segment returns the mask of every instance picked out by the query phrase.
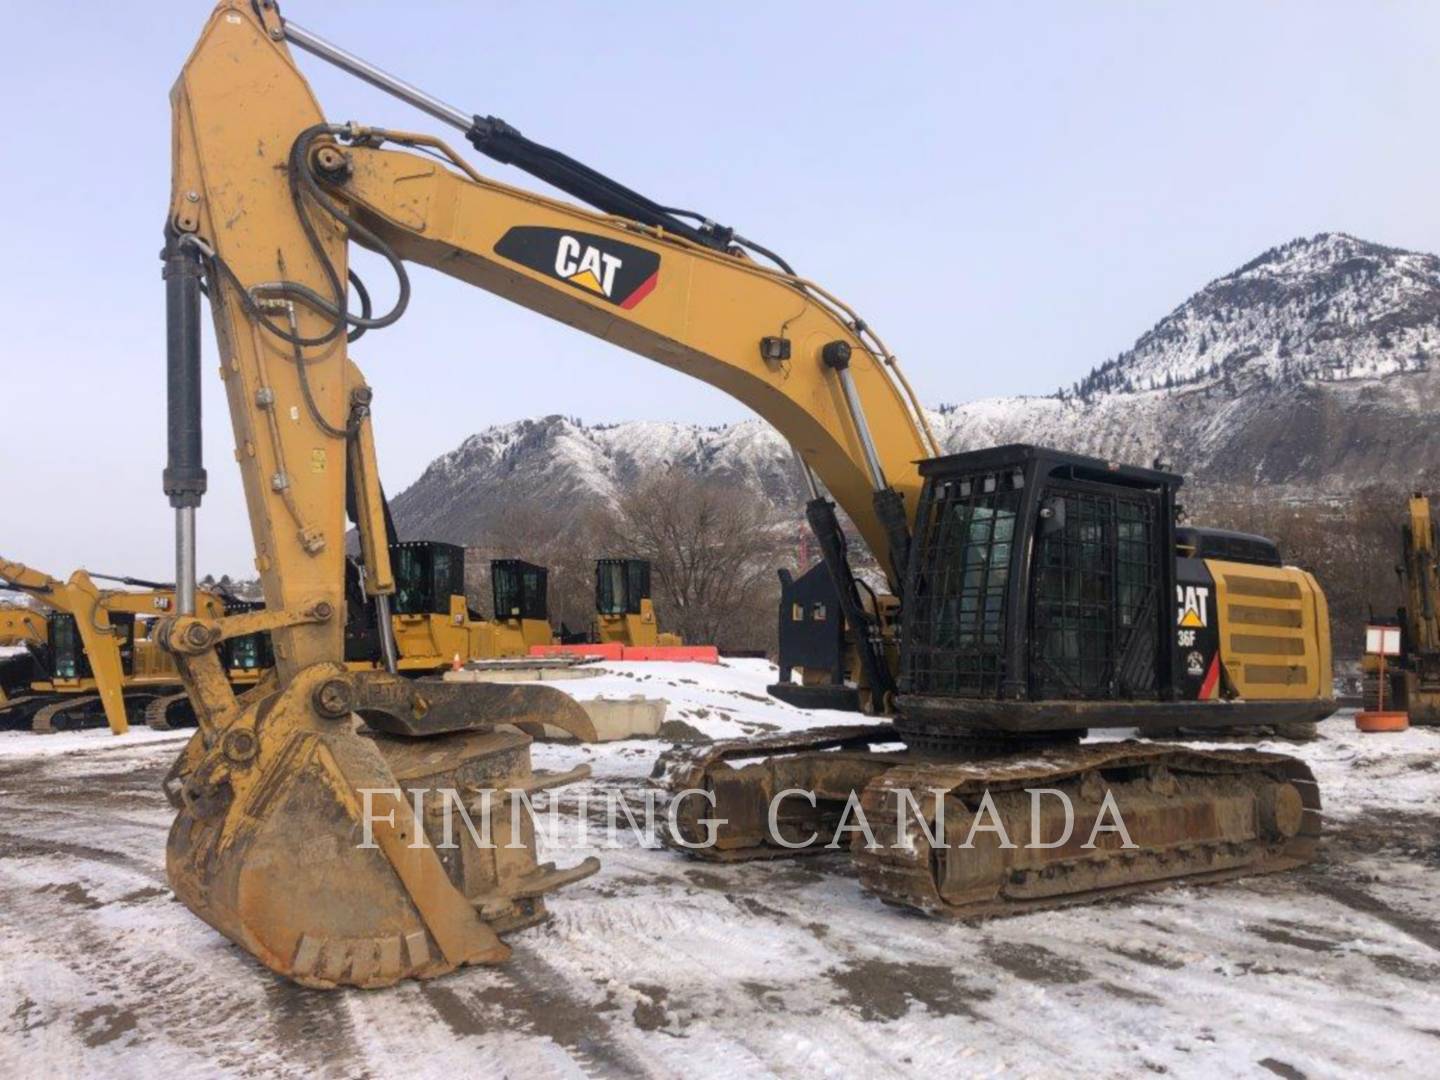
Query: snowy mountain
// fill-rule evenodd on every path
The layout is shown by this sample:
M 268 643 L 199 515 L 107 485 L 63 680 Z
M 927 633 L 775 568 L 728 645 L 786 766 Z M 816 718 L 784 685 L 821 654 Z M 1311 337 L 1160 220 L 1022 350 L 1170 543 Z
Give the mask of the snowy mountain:
M 1141 465 L 1162 457 L 1201 487 L 1265 487 L 1286 498 L 1337 498 L 1365 483 L 1409 484 L 1424 466 L 1440 466 L 1440 435 L 1428 413 L 1440 396 L 1440 370 L 1431 371 L 1430 357 L 1440 345 L 1440 259 L 1368 243 L 1343 234 L 1323 234 L 1276 247 L 1199 291 L 1121 353 L 1055 396 L 995 398 L 940 408 L 930 414 L 937 437 L 949 452 L 1008 442 L 1035 442 Z M 803 492 L 787 444 L 761 420 L 714 428 L 653 421 L 587 427 L 559 416 L 492 426 L 436 460 L 393 504 L 403 534 L 472 542 L 520 493 L 549 505 L 610 499 L 655 468 L 673 467 L 753 487 L 780 506 L 799 507 Z
M 1152 389 L 1245 376 L 1284 383 L 1370 377 L 1426 369 L 1440 339 L 1440 257 L 1389 248 L 1337 233 L 1296 240 L 1268 251 L 1232 273 L 1209 284 L 1146 333 L 1133 346 L 1077 384 L 1077 392 L 1123 389 Z
M 695 474 L 718 477 L 761 491 L 777 505 L 798 505 L 800 479 L 787 444 L 772 428 L 760 420 L 710 428 L 659 421 L 641 421 L 588 427 L 568 418 L 552 416 L 497 425 L 468 438 L 457 449 L 436 459 L 413 485 L 392 500 L 392 509 L 403 535 L 472 543 L 519 497 L 549 506 L 579 505 L 589 500 L 613 500 L 622 490 L 658 468 L 679 467 Z

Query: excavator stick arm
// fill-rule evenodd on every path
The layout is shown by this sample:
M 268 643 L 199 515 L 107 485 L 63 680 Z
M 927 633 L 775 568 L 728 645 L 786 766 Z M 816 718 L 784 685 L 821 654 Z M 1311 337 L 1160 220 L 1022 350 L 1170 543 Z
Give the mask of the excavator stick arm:
M 216 7 L 173 90 L 172 192 L 166 231 L 170 453 L 164 488 L 177 512 L 177 614 L 159 634 L 174 654 L 200 726 L 166 781 L 178 809 L 167 849 L 167 873 L 176 892 L 196 913 L 273 969 L 311 986 L 377 985 L 505 959 L 509 950 L 496 936 L 544 918 L 543 894 L 593 871 L 593 864 L 551 874 L 536 867 L 534 830 L 498 811 L 499 844 L 486 848 L 466 839 L 442 856 L 438 843 L 458 831 L 455 807 L 443 804 L 411 820 L 407 791 L 531 785 L 527 735 L 494 728 L 502 721 L 558 725 L 582 733 L 594 730 L 573 700 L 552 688 L 410 683 L 384 672 L 350 672 L 343 666 L 347 487 L 357 516 L 369 592 L 381 607 L 393 589 L 370 419 L 371 389 L 346 352 L 350 339 L 399 317 L 405 294 L 390 315 L 348 314 L 347 246 L 358 227 L 325 212 L 330 198 L 312 180 L 306 148 L 335 155 L 332 132 L 289 53 L 274 4 L 227 2 Z M 199 280 L 204 272 L 266 611 L 202 618 L 193 594 L 195 513 L 206 487 L 199 442 Z M 268 629 L 276 658 L 272 678 L 237 698 L 213 647 L 222 640 Z M 369 821 L 377 844 L 359 844 Z

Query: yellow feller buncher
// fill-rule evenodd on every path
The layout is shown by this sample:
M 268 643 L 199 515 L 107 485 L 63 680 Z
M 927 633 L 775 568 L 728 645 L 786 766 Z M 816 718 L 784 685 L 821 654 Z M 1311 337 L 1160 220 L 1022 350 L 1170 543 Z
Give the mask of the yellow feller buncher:
M 787 853 L 763 827 L 770 794 L 808 786 L 817 800 L 787 799 L 777 829 L 786 840 L 826 827 L 854 796 L 879 834 L 908 837 L 909 844 L 854 852 L 863 883 L 887 900 L 929 912 L 968 915 L 1070 903 L 1167 882 L 1201 882 L 1295 866 L 1312 856 L 1319 828 L 1317 786 L 1299 760 L 1255 751 L 1208 753 L 1141 743 L 1080 744 L 1089 726 L 1229 727 L 1314 718 L 1330 713 L 1323 599 L 1299 570 L 1216 558 L 1183 567 L 1175 533 L 1177 475 L 1019 445 L 942 457 L 894 358 L 860 316 L 761 246 L 699 214 L 667 208 L 492 118 L 454 109 L 281 17 L 273 3 L 230 0 L 217 6 L 173 89 L 173 181 L 166 233 L 170 457 L 164 485 L 177 514 L 178 615 L 162 623 L 201 725 L 166 781 L 177 812 L 167 848 L 168 878 L 181 901 L 272 969 L 312 986 L 374 986 L 507 958 L 500 935 L 544 918 L 545 894 L 594 870 L 538 865 L 528 821 L 491 804 L 493 847 L 477 844 L 452 803 L 428 803 L 418 830 L 402 789 L 542 788 L 578 777 L 533 774 L 527 739 L 498 725 L 541 722 L 594 738 L 582 708 L 552 687 L 404 679 L 387 670 L 350 672 L 343 663 L 344 539 L 348 480 L 368 593 L 387 635 L 395 587 L 371 431 L 372 391 L 349 356 L 349 344 L 400 319 L 411 293 L 407 262 L 428 266 L 718 387 L 752 408 L 790 441 L 813 493 L 807 509 L 858 665 L 855 701 L 888 722 L 715 747 L 669 765 L 678 782 L 714 792 L 723 826 L 711 855 L 731 859 Z M 215 619 L 194 610 L 195 513 L 205 488 L 199 422 L 201 282 L 213 313 L 266 610 Z M 459 129 L 479 152 L 560 188 L 595 211 L 489 180 L 438 137 L 327 121 L 295 62 L 292 45 L 326 60 Z M 916 828 L 943 808 L 959 825 L 988 797 L 1017 835 L 1028 786 L 1064 790 L 1073 800 L 1077 840 L 1037 850 L 936 848 Z M 274 637 L 274 677 L 237 696 L 214 654 L 216 642 L 259 629 Z M 867 601 L 850 569 L 836 503 L 886 569 L 890 596 Z M 347 263 L 351 242 L 378 254 L 397 279 L 396 300 L 378 313 Z M 1122 808 L 1134 847 L 1079 845 L 1112 795 Z M 693 839 L 702 822 L 689 815 L 674 839 Z M 365 818 L 373 822 L 374 847 L 357 846 Z M 447 824 L 458 848 L 435 847 Z M 484 803 L 469 809 L 483 836 Z
M 616 643 L 630 647 L 681 646 L 685 642 L 680 635 L 660 631 L 651 597 L 651 566 L 647 560 L 628 558 L 603 558 L 596 561 L 596 611 L 591 635 L 595 643 Z
M 389 555 L 397 586 L 390 606 L 396 670 L 405 673 L 433 672 L 449 667 L 456 661 L 528 657 L 531 646 L 551 644 L 554 636 L 548 620 L 548 574 L 545 568 L 517 559 L 492 559 L 490 569 L 494 618 L 486 620 L 470 608 L 464 590 L 464 548 L 434 541 L 390 542 Z M 347 583 L 346 657 L 351 663 L 386 662 L 383 651 L 388 645 L 379 632 L 375 601 L 364 594 L 362 572 L 356 572 Z

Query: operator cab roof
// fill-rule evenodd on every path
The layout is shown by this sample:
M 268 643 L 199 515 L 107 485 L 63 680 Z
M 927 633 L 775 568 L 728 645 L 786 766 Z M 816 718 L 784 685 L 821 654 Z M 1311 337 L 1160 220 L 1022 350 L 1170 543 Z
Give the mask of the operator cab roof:
M 1252 534 L 1229 530 L 1185 526 L 1176 529 L 1176 545 L 1180 555 L 1192 557 L 1279 567 L 1284 564 L 1278 546 L 1273 540 Z
M 1177 488 L 1184 482 L 1181 475 L 1167 471 L 1139 467 L 1029 444 L 1008 444 L 924 460 L 919 463 L 920 474 L 928 479 L 970 475 L 980 472 L 1022 469 L 1029 473 L 1032 467 L 1043 476 L 1057 475 L 1107 484 L 1141 488 Z

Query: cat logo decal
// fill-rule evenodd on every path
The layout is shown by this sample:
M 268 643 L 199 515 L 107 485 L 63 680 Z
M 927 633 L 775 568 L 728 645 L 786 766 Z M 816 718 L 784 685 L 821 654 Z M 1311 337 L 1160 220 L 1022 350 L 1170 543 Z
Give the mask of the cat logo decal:
M 1177 585 L 1177 600 L 1179 608 L 1178 623 L 1179 627 L 1199 628 L 1208 627 L 1208 604 L 1210 588 L 1206 586 Z
M 656 252 L 595 234 L 536 226 L 516 226 L 507 231 L 495 245 L 495 254 L 540 273 L 561 280 L 577 289 L 627 310 L 632 310 L 652 292 L 658 283 L 661 258 Z

